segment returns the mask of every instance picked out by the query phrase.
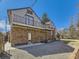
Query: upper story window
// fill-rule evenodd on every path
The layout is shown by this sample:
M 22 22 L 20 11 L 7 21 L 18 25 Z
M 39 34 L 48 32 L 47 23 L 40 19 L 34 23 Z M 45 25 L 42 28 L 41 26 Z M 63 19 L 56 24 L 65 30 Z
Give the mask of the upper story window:
M 13 22 L 15 22 L 24 24 L 25 22 L 25 18 L 21 16 L 14 14 L 13 18 Z
M 33 17 L 28 16 L 28 25 L 33 25 L 34 24 L 34 20 Z
M 33 12 L 31 10 L 27 9 L 27 13 L 33 15 Z
M 29 25 L 34 25 L 34 18 L 33 17 L 26 14 L 25 17 L 25 23 Z

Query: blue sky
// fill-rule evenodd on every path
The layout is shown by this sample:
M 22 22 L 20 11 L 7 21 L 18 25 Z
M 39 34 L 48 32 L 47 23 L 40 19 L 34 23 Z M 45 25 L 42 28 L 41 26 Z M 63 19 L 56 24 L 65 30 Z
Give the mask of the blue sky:
M 70 21 L 70 17 L 76 14 L 78 10 L 76 9 L 75 4 L 79 2 L 79 0 L 38 0 L 36 4 L 32 7 L 33 9 L 39 17 L 41 17 L 43 13 L 47 13 L 49 17 L 54 23 L 57 29 L 65 28 L 69 26 Z M 32 0 L 0 0 L 0 23 L 3 24 L 6 22 L 4 21 L 8 18 L 7 15 L 7 9 L 21 8 L 25 7 L 29 7 L 29 6 L 32 2 Z M 4 23 L 2 23 L 3 21 Z M 2 27 L 1 25 L 0 27 Z

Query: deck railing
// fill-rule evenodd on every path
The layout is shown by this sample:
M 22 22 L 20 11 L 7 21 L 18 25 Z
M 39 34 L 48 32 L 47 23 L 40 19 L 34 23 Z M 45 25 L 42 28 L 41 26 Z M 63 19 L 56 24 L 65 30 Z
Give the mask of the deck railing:
M 34 20 L 30 20 L 31 23 L 27 22 L 29 21 L 29 19 L 25 19 L 27 18 L 21 16 L 15 15 L 13 18 L 13 22 L 19 23 L 32 26 L 44 28 L 49 28 L 50 30 L 50 27 L 46 25 L 45 25 L 40 22 Z

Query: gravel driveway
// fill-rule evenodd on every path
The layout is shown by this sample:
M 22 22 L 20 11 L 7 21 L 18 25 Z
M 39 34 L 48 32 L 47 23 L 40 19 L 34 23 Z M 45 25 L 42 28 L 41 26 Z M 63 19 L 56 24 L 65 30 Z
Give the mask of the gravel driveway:
M 16 48 L 10 51 L 11 56 L 9 57 L 12 59 L 68 59 L 69 56 L 74 49 L 74 48 L 71 47 L 67 45 L 60 41 L 55 41 L 57 42 L 53 42 L 39 45 L 28 47 L 26 47 L 18 49 Z

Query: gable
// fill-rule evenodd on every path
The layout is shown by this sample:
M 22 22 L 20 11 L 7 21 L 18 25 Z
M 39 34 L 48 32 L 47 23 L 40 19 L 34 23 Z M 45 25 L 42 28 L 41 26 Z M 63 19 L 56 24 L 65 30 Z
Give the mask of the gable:
M 29 7 L 30 8 L 25 8 L 13 9 L 9 10 L 12 12 L 12 15 L 17 15 L 22 17 L 26 17 L 24 16 L 28 15 L 34 18 L 34 21 L 41 22 L 40 19 L 33 10 Z

